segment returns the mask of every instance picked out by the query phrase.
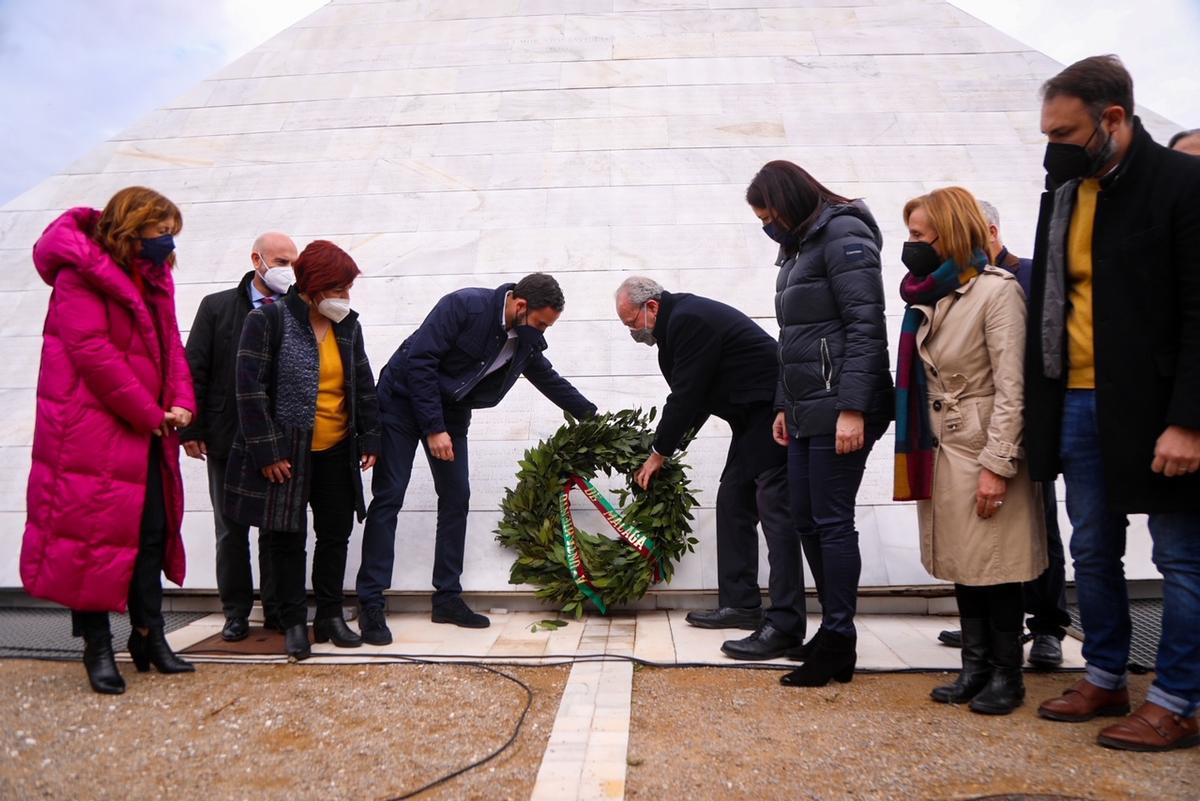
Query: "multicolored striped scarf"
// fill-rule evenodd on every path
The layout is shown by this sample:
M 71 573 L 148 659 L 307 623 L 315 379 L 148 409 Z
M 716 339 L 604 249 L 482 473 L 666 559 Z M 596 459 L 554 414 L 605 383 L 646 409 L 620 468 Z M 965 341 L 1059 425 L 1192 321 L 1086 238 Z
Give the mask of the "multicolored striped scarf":
M 971 265 L 961 268 L 952 260 L 948 260 L 926 277 L 920 278 L 908 273 L 901 282 L 900 295 L 907 305 L 902 322 L 897 365 L 894 485 L 894 501 L 921 500 L 930 498 L 933 468 L 933 438 L 929 413 L 926 374 L 917 350 L 916 335 L 925 314 L 915 306 L 933 306 L 942 298 L 963 286 L 980 274 L 988 261 L 983 251 L 975 250 Z

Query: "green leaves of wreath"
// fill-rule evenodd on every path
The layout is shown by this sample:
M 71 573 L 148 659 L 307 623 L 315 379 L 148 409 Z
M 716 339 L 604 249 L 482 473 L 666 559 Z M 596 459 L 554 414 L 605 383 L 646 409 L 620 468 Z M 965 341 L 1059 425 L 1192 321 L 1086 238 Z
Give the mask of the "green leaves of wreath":
M 581 618 L 588 600 L 603 614 L 609 605 L 640 599 L 655 581 L 671 579 L 675 563 L 698 542 L 691 534 L 691 509 L 697 505 L 678 453 L 666 463 L 645 492 L 633 482 L 633 476 L 649 454 L 654 435 L 650 427 L 657 410 L 645 414 L 640 409 L 606 413 L 581 421 L 571 421 L 526 453 L 519 463 L 516 489 L 507 489 L 501 505 L 503 516 L 496 531 L 498 541 L 519 554 L 510 571 L 510 583 L 536 585 L 536 596 L 562 605 L 562 610 Z M 621 537 L 615 538 L 576 529 L 570 515 L 570 496 L 563 493 L 573 485 L 584 491 L 573 496 L 593 502 Z M 617 501 L 610 503 L 602 497 L 609 486 Z

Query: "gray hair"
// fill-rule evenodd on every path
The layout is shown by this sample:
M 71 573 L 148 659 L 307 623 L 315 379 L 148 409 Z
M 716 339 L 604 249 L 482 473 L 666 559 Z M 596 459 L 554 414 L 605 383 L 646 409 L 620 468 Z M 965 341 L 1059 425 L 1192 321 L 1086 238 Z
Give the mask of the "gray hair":
M 978 204 L 988 224 L 999 227 L 1000 223 L 1000 216 L 996 207 L 989 202 L 984 200 L 979 200 Z
M 623 281 L 614 295 L 615 299 L 619 302 L 623 295 L 630 303 L 640 307 L 648 301 L 661 299 L 664 289 L 659 283 L 650 278 L 642 276 L 631 276 Z

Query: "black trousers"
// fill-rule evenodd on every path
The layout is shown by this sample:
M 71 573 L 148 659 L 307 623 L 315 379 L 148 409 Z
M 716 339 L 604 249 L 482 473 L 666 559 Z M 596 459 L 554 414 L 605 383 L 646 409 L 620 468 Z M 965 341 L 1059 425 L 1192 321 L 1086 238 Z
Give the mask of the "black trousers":
M 228 460 L 210 454 L 207 458 L 210 499 L 212 503 L 216 541 L 216 578 L 224 615 L 227 619 L 236 617 L 245 618 L 249 616 L 254 600 L 254 587 L 250 556 L 249 537 L 250 527 L 224 514 L 225 478 Z M 277 615 L 273 594 L 273 578 L 270 568 L 270 561 L 260 533 L 259 560 L 264 615 L 270 620 Z
M 769 469 L 750 479 L 731 475 L 720 482 L 716 502 L 717 550 L 719 605 L 723 607 L 750 608 L 760 606 L 761 602 L 758 580 L 757 524 L 761 523 L 767 546 L 769 568 L 768 591 L 770 605 L 765 613 L 766 620 L 779 630 L 804 638 L 806 626 L 804 588 L 801 561 L 801 541 L 793 521 L 788 502 L 789 490 L 787 466 L 783 464 Z
M 768 593 L 770 604 L 765 614 L 766 621 L 783 631 L 802 638 L 805 633 L 804 587 L 800 552 L 801 542 L 790 510 L 786 450 L 771 439 L 771 428 L 775 414 L 769 403 L 749 406 L 727 419 L 732 429 L 731 443 L 716 498 L 716 536 L 719 607 L 756 608 L 762 606 L 758 579 L 758 544 L 757 525 L 761 525 L 768 552 Z
M 163 594 L 161 580 L 165 550 L 167 519 L 163 486 L 161 439 L 152 438 L 149 454 L 145 500 L 140 528 L 139 545 L 128 593 L 128 611 L 133 628 L 163 628 L 164 622 L 161 611 Z M 101 612 L 72 610 L 72 626 L 74 636 L 83 636 L 88 632 L 105 633 L 110 632 L 108 612 Z
M 342 613 L 347 546 L 353 527 L 355 511 L 355 490 L 351 476 L 357 456 L 351 452 L 351 439 L 347 439 L 332 448 L 313 452 L 307 502 L 312 511 L 315 542 L 312 569 L 312 582 L 316 603 L 316 619 L 340 617 Z M 305 575 L 307 530 L 295 532 L 260 530 L 260 542 L 264 539 L 270 558 L 270 569 L 274 576 L 280 622 L 286 627 L 305 623 L 307 618 Z
M 999 585 L 980 586 L 955 584 L 955 593 L 961 619 L 984 619 L 989 621 L 993 629 L 1002 632 L 1020 632 L 1022 628 L 1023 606 L 1021 584 L 1013 582 Z
M 1066 629 L 1071 623 L 1066 601 L 1065 556 L 1058 521 L 1056 490 L 1054 482 L 1040 483 L 1043 495 L 1047 536 L 1048 567 L 1038 578 L 1023 584 L 1024 610 L 1030 617 L 1025 621 L 1030 631 L 1035 634 L 1048 634 L 1061 639 L 1066 636 Z

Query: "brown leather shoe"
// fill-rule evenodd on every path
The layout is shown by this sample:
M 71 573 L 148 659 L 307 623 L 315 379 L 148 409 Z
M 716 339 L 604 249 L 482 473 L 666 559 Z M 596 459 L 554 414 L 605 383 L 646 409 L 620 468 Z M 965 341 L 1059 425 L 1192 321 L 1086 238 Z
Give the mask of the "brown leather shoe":
M 1066 722 L 1084 722 L 1099 716 L 1121 716 L 1129 714 L 1130 707 L 1127 688 L 1109 691 L 1092 684 L 1085 679 L 1081 679 L 1059 697 L 1045 701 L 1038 708 L 1038 715 L 1047 719 Z
M 1156 752 L 1200 746 L 1200 728 L 1195 717 L 1183 718 L 1154 703 L 1146 702 L 1125 719 L 1102 730 L 1098 737 L 1099 745 L 1111 748 L 1143 752 Z

